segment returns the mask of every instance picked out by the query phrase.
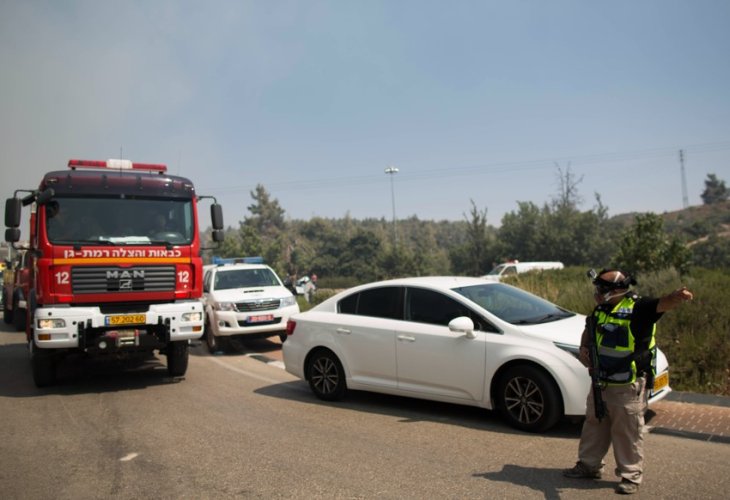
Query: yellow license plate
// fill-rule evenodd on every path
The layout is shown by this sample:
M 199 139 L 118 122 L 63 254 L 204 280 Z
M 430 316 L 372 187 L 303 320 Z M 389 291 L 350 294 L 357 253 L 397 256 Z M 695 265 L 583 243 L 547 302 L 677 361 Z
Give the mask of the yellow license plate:
M 664 372 L 656 377 L 654 381 L 653 390 L 655 393 L 667 387 L 668 386 L 669 376 L 668 372 Z
M 126 325 L 139 324 L 144 324 L 146 321 L 146 314 L 132 314 L 130 315 L 113 315 L 105 317 L 105 325 L 110 326 Z

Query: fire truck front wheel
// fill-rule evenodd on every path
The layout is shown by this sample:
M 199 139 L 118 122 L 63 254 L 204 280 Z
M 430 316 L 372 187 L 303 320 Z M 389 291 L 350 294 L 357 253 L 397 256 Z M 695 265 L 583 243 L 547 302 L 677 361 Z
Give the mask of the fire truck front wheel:
M 168 374 L 173 377 L 180 377 L 185 375 L 188 364 L 188 340 L 182 341 L 174 341 L 169 343 L 167 349 L 167 362 Z
M 12 318 L 13 325 L 17 331 L 24 331 L 26 328 L 26 319 L 27 309 L 18 307 L 18 300 L 16 299 L 14 303 Z
M 52 350 L 40 349 L 33 345 L 31 341 L 31 363 L 34 382 L 37 387 L 46 387 L 54 384 L 56 380 L 56 361 L 55 354 Z

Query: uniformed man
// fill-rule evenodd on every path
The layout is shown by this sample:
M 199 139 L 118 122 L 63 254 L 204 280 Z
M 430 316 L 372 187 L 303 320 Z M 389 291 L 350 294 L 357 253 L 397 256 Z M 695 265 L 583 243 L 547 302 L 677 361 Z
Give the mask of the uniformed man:
M 644 458 L 643 441 L 644 414 L 647 407 L 647 393 L 653 383 L 656 353 L 655 338 L 656 323 L 664 313 L 693 298 L 693 294 L 684 286 L 658 299 L 639 297 L 629 289 L 637 283 L 629 274 L 617 269 L 605 269 L 597 274 L 593 273 L 594 296 L 597 306 L 587 320 L 580 347 L 580 361 L 593 371 L 591 359 L 597 359 L 602 401 L 607 414 L 599 419 L 596 415 L 592 388 L 587 400 L 587 412 L 581 435 L 578 453 L 578 461 L 574 467 L 563 471 L 563 475 L 570 478 L 600 479 L 605 456 L 612 444 L 616 465 L 616 475 L 622 478 L 615 491 L 619 494 L 631 494 L 637 492 L 642 479 Z M 596 346 L 596 356 L 591 356 L 591 346 Z

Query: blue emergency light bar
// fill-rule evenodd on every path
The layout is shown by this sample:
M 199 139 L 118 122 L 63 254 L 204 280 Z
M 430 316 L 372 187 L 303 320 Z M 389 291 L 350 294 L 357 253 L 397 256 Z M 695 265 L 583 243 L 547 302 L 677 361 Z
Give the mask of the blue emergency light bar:
M 264 260 L 262 256 L 243 257 L 223 258 L 216 256 L 212 256 L 212 264 L 216 265 L 235 264 L 239 264 L 243 263 L 248 264 L 263 264 Z

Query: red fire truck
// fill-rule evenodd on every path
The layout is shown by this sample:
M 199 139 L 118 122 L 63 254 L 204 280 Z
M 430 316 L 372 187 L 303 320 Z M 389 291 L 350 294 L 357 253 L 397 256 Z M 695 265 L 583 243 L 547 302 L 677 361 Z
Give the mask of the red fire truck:
M 13 316 L 23 313 L 34 380 L 39 387 L 55 383 L 58 363 L 70 354 L 123 356 L 133 353 L 158 351 L 166 355 L 169 376 L 183 376 L 188 368 L 188 340 L 200 338 L 203 332 L 201 241 L 197 205 L 202 198 L 211 198 L 212 241 L 219 242 L 223 239 L 222 209 L 212 197 L 197 196 L 191 180 L 166 174 L 166 165 L 133 163 L 127 160 L 90 161 L 70 159 L 68 169 L 46 173 L 37 190 L 16 190 L 14 197 L 6 201 L 6 240 L 15 246 L 20 239 L 21 207 L 31 205 L 28 244 L 24 247 L 29 277 L 20 297 L 25 308 L 12 311 Z

